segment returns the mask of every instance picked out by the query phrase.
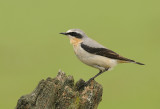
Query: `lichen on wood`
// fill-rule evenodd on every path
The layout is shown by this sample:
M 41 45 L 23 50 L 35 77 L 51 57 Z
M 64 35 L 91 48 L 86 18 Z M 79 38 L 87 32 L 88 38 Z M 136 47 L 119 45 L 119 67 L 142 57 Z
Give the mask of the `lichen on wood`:
M 85 81 L 81 79 L 74 84 L 74 78 L 71 76 L 67 76 L 64 72 L 60 71 L 59 70 L 57 77 L 54 78 L 50 78 L 50 77 L 45 80 L 41 80 L 38 85 L 34 90 L 34 91 L 27 95 L 22 96 L 18 101 L 16 108 L 17 109 L 97 109 L 98 105 L 102 99 L 102 96 L 103 90 L 102 86 L 95 81 L 94 80 L 89 83 L 88 85 L 83 88 L 79 89 L 80 86 L 84 85 Z

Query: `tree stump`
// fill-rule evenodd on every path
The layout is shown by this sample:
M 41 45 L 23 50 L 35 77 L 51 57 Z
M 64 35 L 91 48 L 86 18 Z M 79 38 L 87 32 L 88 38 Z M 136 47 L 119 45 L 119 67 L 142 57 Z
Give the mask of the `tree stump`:
M 98 105 L 102 99 L 102 96 L 103 90 L 102 86 L 95 81 L 93 79 L 88 85 L 83 88 L 79 89 L 80 86 L 84 85 L 85 81 L 81 79 L 74 85 L 74 80 L 72 76 L 66 76 L 65 72 L 59 71 L 57 77 L 53 78 L 50 78 L 50 77 L 45 80 L 41 80 L 38 85 L 34 90 L 34 91 L 27 95 L 22 96 L 18 101 L 16 108 L 17 109 L 97 109 Z

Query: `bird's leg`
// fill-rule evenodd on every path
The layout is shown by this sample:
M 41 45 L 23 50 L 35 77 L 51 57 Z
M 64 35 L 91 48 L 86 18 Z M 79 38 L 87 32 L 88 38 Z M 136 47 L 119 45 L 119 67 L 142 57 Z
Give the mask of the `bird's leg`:
M 104 71 L 100 70 L 98 74 L 95 75 L 95 76 L 91 78 L 86 82 L 77 89 L 79 90 L 85 87 L 86 86 L 93 80 L 98 76 L 109 69 L 110 68 L 106 68 Z
M 104 72 L 105 71 L 100 70 L 98 74 L 97 74 L 93 77 L 89 79 L 86 83 L 86 85 L 87 85 L 98 76 Z
M 86 83 L 86 85 L 96 78 L 98 76 L 109 69 L 110 68 L 106 68 L 104 71 L 100 70 L 98 74 L 97 74 L 93 77 L 89 79 Z

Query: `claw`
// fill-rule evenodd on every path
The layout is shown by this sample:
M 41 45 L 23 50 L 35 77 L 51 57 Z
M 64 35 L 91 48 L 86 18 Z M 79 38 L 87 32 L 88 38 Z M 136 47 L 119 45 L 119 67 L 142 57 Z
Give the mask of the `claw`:
M 84 87 L 88 86 L 91 81 L 95 79 L 93 78 L 90 79 L 79 87 L 78 90 L 80 90 L 84 89 Z

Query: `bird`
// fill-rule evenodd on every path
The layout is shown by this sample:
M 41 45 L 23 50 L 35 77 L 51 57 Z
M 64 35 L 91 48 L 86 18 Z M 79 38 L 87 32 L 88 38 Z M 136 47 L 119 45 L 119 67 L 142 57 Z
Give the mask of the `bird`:
M 89 66 L 99 69 L 99 72 L 94 76 L 88 80 L 85 84 L 86 85 L 96 78 L 98 76 L 105 72 L 114 68 L 117 64 L 124 63 L 134 63 L 140 65 L 144 65 L 143 63 L 137 62 L 131 59 L 124 57 L 113 51 L 100 44 L 94 40 L 88 37 L 82 30 L 78 29 L 70 29 L 66 32 L 61 32 L 60 34 L 67 36 L 68 36 L 69 39 L 71 44 L 73 45 L 73 47 L 75 54 L 78 58 L 80 61 Z

